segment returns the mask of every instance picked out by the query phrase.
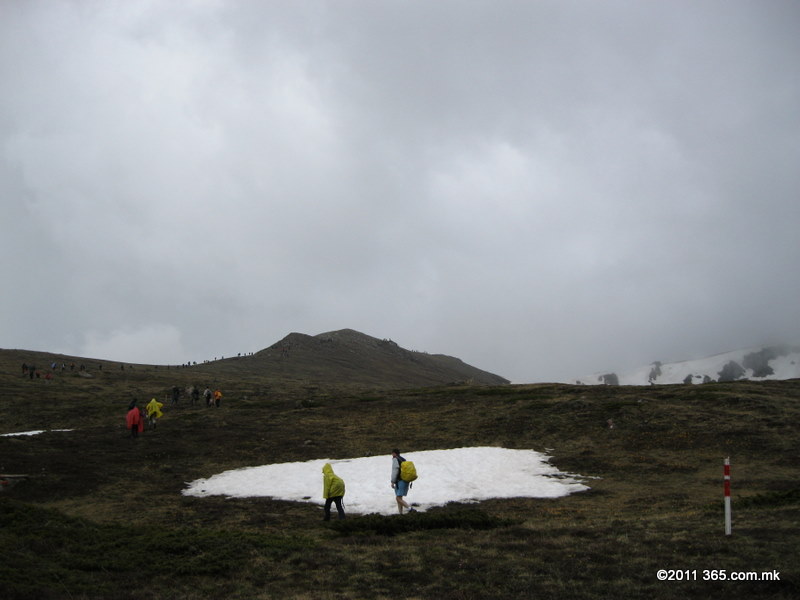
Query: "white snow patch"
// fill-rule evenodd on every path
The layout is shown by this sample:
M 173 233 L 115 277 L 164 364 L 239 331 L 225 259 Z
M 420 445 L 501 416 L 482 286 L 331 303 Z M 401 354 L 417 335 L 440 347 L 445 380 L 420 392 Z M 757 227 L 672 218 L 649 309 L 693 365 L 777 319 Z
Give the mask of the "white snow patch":
M 419 476 L 406 498 L 418 511 L 452 502 L 475 502 L 492 498 L 530 497 L 541 498 L 554 498 L 589 489 L 580 482 L 581 476 L 561 472 L 549 463 L 550 456 L 530 450 L 519 450 L 491 447 L 476 447 L 403 453 L 404 458 L 414 462 Z M 188 483 L 183 495 L 202 497 L 216 495 L 231 497 L 269 497 L 280 500 L 307 502 L 322 505 L 322 468 L 327 462 L 346 483 L 345 505 L 348 513 L 368 514 L 372 513 L 393 514 L 397 512 L 394 491 L 390 486 L 392 460 L 389 455 L 348 459 L 320 459 L 311 461 L 274 464 L 233 470 Z
M 63 432 L 74 431 L 71 429 L 54 429 L 52 430 L 34 430 L 22 432 L 16 432 L 12 433 L 0 434 L 0 437 L 23 436 L 32 436 L 41 434 L 47 431 L 59 432 Z

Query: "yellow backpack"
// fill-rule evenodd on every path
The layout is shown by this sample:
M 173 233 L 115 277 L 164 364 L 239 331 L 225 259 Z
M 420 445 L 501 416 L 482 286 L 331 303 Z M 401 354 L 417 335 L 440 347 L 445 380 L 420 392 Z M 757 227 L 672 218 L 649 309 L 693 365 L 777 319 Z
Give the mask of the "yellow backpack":
M 404 460 L 400 466 L 400 478 L 404 481 L 409 482 L 414 482 L 417 478 L 417 472 L 414 464 L 412 461 Z

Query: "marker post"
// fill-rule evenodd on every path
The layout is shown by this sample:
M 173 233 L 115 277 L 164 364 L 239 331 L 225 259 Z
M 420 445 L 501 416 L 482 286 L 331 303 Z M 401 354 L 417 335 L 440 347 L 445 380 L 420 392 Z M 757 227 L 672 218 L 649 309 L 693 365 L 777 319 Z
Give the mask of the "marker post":
M 732 531 L 731 522 L 731 508 L 730 485 L 730 458 L 724 458 L 724 498 L 725 520 L 725 535 L 730 536 Z

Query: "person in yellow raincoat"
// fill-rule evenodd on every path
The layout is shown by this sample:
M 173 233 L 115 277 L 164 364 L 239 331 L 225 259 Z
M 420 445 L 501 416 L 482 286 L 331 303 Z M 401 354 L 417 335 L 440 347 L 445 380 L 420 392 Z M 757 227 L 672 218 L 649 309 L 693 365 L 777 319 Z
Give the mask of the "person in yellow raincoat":
M 334 473 L 330 464 L 326 463 L 322 468 L 323 478 L 323 497 L 325 500 L 325 515 L 324 520 L 329 522 L 331 514 L 331 504 L 335 502 L 338 513 L 338 519 L 344 519 L 345 515 L 343 507 L 343 497 L 345 493 L 345 484 L 343 480 Z
M 163 403 L 159 402 L 153 397 L 150 402 L 146 406 L 146 414 L 148 419 L 148 423 L 150 427 L 154 429 L 156 428 L 157 420 L 163 416 L 161 409 L 163 407 Z

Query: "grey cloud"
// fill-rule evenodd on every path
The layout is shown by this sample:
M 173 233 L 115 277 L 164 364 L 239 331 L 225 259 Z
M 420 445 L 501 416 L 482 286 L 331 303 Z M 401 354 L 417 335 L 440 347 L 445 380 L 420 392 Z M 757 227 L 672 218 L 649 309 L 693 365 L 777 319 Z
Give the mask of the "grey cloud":
M 448 353 L 517 381 L 559 379 L 661 359 L 678 360 L 782 336 L 800 338 L 797 303 L 798 147 L 798 7 L 792 2 L 567 3 L 563 2 L 355 2 L 201 3 L 179 9 L 164 4 L 8 3 L 0 10 L 0 187 L 6 212 L 20 218 L 3 223 L 4 264 L 15 293 L 3 298 L 2 345 L 73 352 L 114 352 L 116 358 L 152 351 L 152 361 L 177 362 L 260 349 L 293 330 L 312 334 L 348 326 L 420 350 Z M 26 309 L 47 315 L 24 325 L 10 315 Z

